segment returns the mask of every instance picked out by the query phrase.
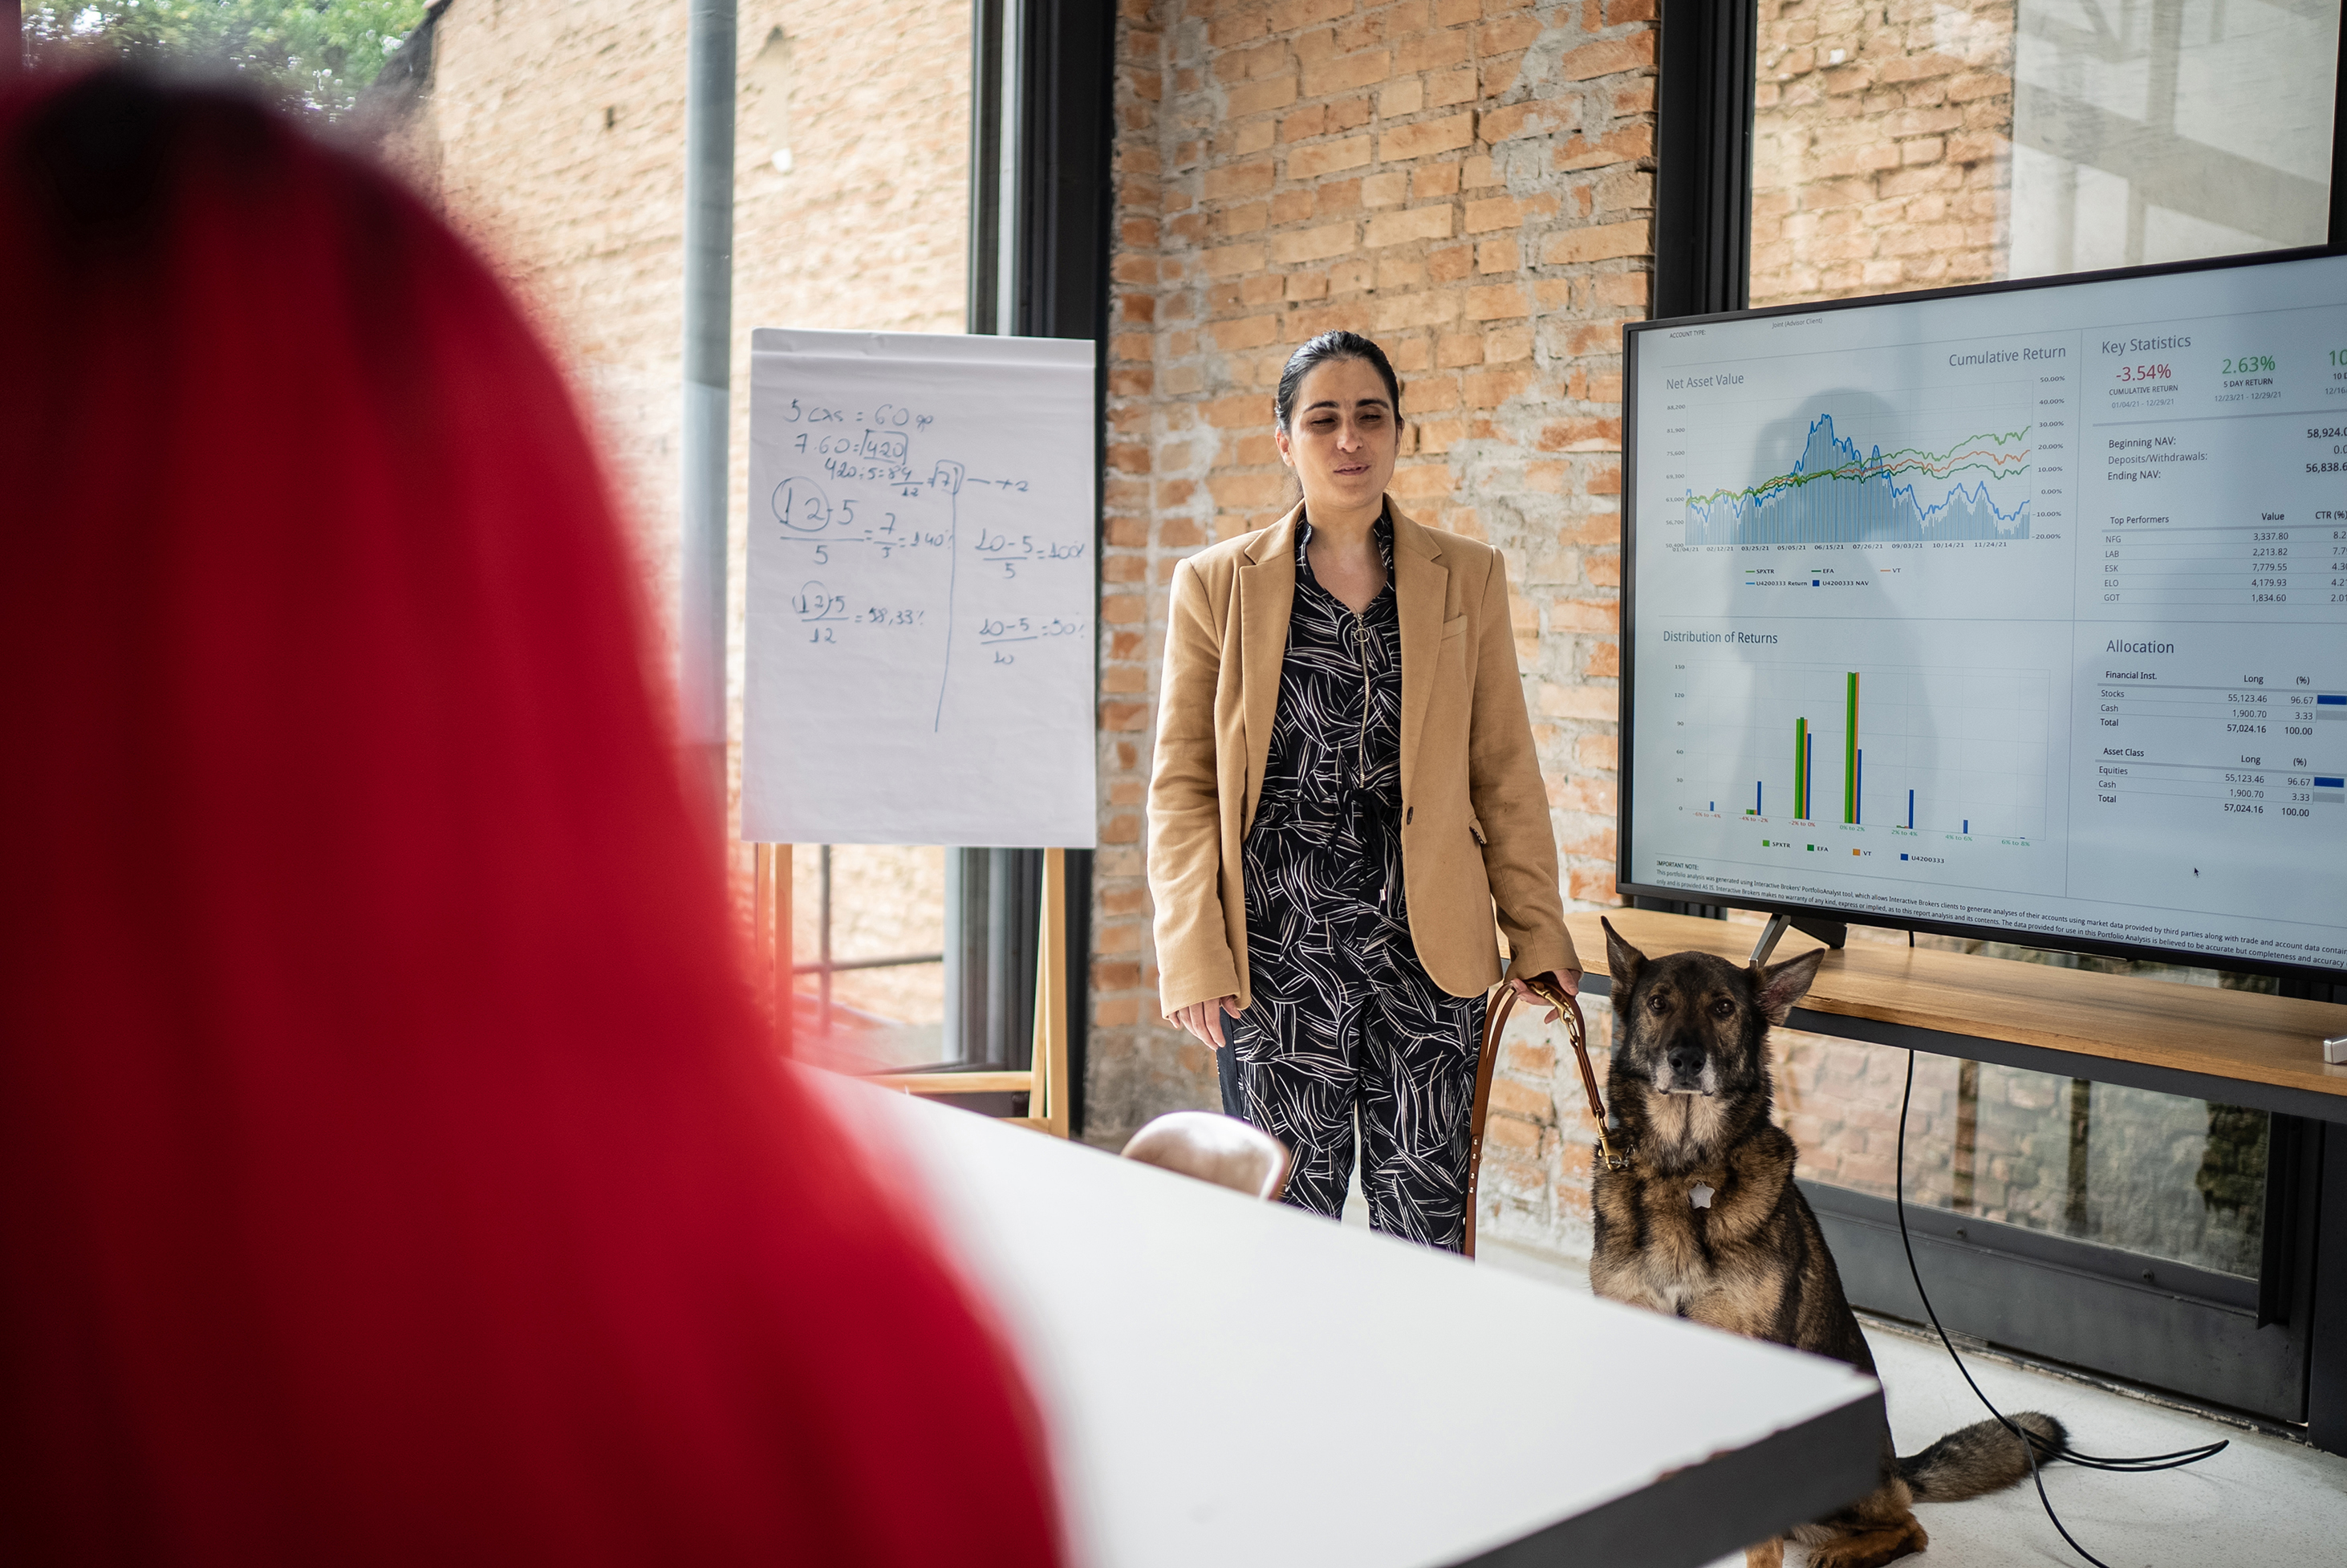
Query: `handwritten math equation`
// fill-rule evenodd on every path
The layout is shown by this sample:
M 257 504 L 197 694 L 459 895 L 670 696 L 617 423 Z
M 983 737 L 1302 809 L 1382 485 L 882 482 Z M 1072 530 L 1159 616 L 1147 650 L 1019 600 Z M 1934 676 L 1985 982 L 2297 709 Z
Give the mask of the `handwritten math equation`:
M 964 653 L 990 670 L 1015 670 L 1030 647 L 1092 634 L 1091 620 L 1038 612 L 1066 599 L 1052 568 L 1089 570 L 1092 541 L 1036 529 L 1020 519 L 1030 481 L 1017 474 L 976 474 L 960 459 L 918 456 L 915 441 L 934 420 L 905 404 L 882 403 L 867 410 L 792 398 L 784 405 L 783 425 L 805 426 L 786 433 L 783 446 L 787 470 L 766 497 L 775 540 L 789 548 L 806 573 L 788 602 L 807 649 L 894 646 L 909 657 L 933 639 L 938 642 L 938 696 L 932 724 L 941 724 L 948 706 L 958 633 Z

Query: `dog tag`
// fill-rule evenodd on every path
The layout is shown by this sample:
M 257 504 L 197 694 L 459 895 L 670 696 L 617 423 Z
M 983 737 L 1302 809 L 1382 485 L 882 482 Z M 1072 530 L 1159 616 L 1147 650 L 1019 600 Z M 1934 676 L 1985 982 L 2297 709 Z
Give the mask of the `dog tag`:
M 1696 1208 L 1707 1210 L 1710 1206 L 1715 1194 L 1715 1189 L 1706 1184 L 1698 1183 L 1692 1187 L 1689 1194 L 1691 1204 Z

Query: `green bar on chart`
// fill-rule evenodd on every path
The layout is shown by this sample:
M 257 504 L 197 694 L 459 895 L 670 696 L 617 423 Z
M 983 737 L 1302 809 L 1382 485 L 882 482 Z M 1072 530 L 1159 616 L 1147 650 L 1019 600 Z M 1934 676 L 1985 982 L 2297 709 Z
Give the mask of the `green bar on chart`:
M 1858 723 L 1860 677 L 1858 672 L 1848 672 L 1846 693 L 1845 758 L 1842 822 L 1851 824 L 1858 822 Z

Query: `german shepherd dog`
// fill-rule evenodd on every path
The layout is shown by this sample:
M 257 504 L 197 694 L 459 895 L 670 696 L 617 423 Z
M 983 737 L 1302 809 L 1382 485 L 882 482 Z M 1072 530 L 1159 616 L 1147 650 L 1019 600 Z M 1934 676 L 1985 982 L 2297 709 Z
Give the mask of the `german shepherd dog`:
M 1625 1170 L 1598 1169 L 1594 1186 L 1595 1243 L 1590 1275 L 1595 1294 L 1841 1360 L 1871 1376 L 1876 1369 L 1815 1216 L 1793 1182 L 1797 1146 L 1773 1121 L 1768 1034 L 1809 990 L 1824 954 L 1821 948 L 1767 968 L 1738 968 L 1713 955 L 1689 951 L 1650 959 L 1605 924 L 1618 1031 L 1608 1078 L 1608 1106 L 1631 1155 Z M 1992 1419 L 1954 1431 L 1910 1459 L 1896 1456 L 1886 1432 L 1879 1487 L 1868 1496 L 1824 1519 L 1793 1527 L 1788 1536 L 1809 1549 L 1812 1568 L 1876 1568 L 1928 1545 L 1911 1503 L 1964 1500 L 2011 1485 L 2031 1472 L 2021 1440 Z M 2053 1451 L 2066 1440 L 2061 1422 L 2030 1411 L 2013 1418 Z M 1747 1548 L 1747 1568 L 1779 1568 L 1786 1537 Z

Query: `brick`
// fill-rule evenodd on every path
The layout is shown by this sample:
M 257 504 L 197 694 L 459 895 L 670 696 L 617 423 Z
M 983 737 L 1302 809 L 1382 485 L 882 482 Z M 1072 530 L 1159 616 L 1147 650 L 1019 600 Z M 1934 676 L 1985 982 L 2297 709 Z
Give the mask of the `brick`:
M 1945 158 L 1952 163 L 1967 164 L 1991 161 L 2002 157 L 2009 149 L 2009 143 L 2004 138 L 1993 135 L 1966 135 L 1948 138 L 1945 147 Z
M 1206 170 L 1203 182 L 1204 196 L 1209 200 L 1225 200 L 1266 194 L 1271 190 L 1276 175 L 1271 160 L 1263 159 L 1247 163 L 1224 166 Z
M 1578 631 L 1613 634 L 1618 628 L 1618 605 L 1612 601 L 1580 600 L 1559 600 L 1552 601 L 1546 619 L 1548 629 L 1553 631 Z
M 1271 315 L 1259 315 L 1237 320 L 1217 323 L 1213 329 L 1217 346 L 1227 352 L 1245 348 L 1258 347 L 1276 340 L 1278 318 Z
M 1963 62 L 1944 54 L 1928 53 L 1891 57 L 1874 66 L 1873 78 L 1876 83 L 1890 84 L 1914 81 L 1930 77 L 1948 76 L 1962 69 Z
M 1269 29 L 1276 33 L 1287 33 L 1349 15 L 1354 10 L 1354 0 L 1279 0 L 1269 8 L 1267 18 Z
M 1517 283 L 1472 288 L 1468 292 L 1468 301 L 1464 313 L 1467 319 L 1477 321 L 1501 320 L 1525 316 L 1530 312 L 1523 289 Z
M 1212 62 L 1213 74 L 1218 81 L 1230 82 L 1271 76 L 1285 68 L 1289 56 L 1285 44 L 1266 42 L 1251 47 L 1222 49 L 1215 54 Z
M 1306 64 L 1303 72 L 1304 94 L 1308 97 L 1324 98 L 1385 81 L 1391 72 L 1390 54 L 1385 49 L 1364 51 Z
M 1392 296 L 1382 296 L 1377 301 L 1374 323 L 1376 331 L 1381 333 L 1438 324 L 1457 319 L 1460 302 L 1446 292 L 1428 291 Z M 1422 395 L 1414 386 L 1412 399 L 1422 402 Z
M 1521 138 L 1548 134 L 1572 127 L 1578 119 L 1578 105 L 1571 101 L 1534 101 L 1486 110 L 1482 113 L 1480 132 L 1481 141 L 1492 145 Z
M 1542 192 L 1523 199 L 1505 196 L 1468 200 L 1465 206 L 1464 231 L 1472 234 L 1515 227 L 1528 220 L 1554 217 L 1558 204 L 1554 193 Z
M 1495 1075 L 1492 1081 L 1489 1104 L 1491 1111 L 1535 1121 L 1553 1119 L 1554 1108 L 1549 1091 Z
M 1445 197 L 1458 194 L 1461 166 L 1454 161 L 1420 166 L 1410 173 L 1411 190 L 1413 198 L 1422 202 L 1437 197 Z
M 1385 130 L 1378 138 L 1378 155 L 1381 161 L 1407 160 L 1468 147 L 1475 138 L 1475 115 L 1468 113 L 1438 119 L 1422 121 Z
M 1295 102 L 1297 95 L 1296 82 L 1291 76 L 1233 86 L 1225 91 L 1225 114 L 1233 119 L 1281 108 Z
M 1653 127 L 1645 123 L 1619 128 L 1594 139 L 1576 136 L 1555 150 L 1551 159 L 1551 168 L 1563 173 L 1644 159 L 1653 155 Z
M 1473 69 L 1460 69 L 1432 74 L 1425 78 L 1425 99 L 1428 108 L 1443 108 L 1473 101 L 1478 97 L 1477 76 Z M 1488 98 L 1506 91 L 1506 84 L 1494 84 L 1491 79 L 1491 72 L 1487 70 L 1482 96 Z M 1515 67 L 1512 65 L 1507 69 L 1509 75 L 1513 76 Z
M 1655 66 L 1655 33 L 1648 29 L 1624 38 L 1594 42 L 1567 53 L 1557 65 L 1558 76 L 1568 81 L 1587 80 L 1624 71 L 1651 69 Z
M 1226 509 L 1260 508 L 1280 505 L 1285 498 L 1287 481 L 1284 472 L 1276 474 L 1216 476 L 1209 479 L 1208 487 L 1217 505 Z
M 1649 244 L 1647 221 L 1640 220 L 1573 229 L 1553 234 L 1543 244 L 1540 258 L 1545 264 L 1567 264 L 1646 254 Z
M 1244 42 L 1263 36 L 1268 25 L 1266 14 L 1254 10 L 1223 9 L 1210 18 L 1207 31 L 1209 44 L 1217 48 Z
M 1216 217 L 1214 231 L 1219 238 L 1233 238 L 1262 231 L 1268 223 L 1268 203 L 1259 200 L 1225 207 Z
M 1206 422 L 1214 427 L 1225 429 L 1255 425 L 1263 419 L 1263 404 L 1260 396 L 1238 395 L 1214 399 L 1204 405 L 1201 411 Z
M 1487 56 L 1519 52 L 1530 46 L 1540 36 L 1542 26 L 1537 16 L 1517 16 L 1486 23 L 1477 30 L 1476 50 L 1479 56 Z
M 1366 247 L 1379 248 L 1416 240 L 1446 239 L 1450 237 L 1454 214 L 1451 206 L 1445 204 L 1377 215 L 1368 220 L 1364 238 Z
M 1371 159 L 1372 145 L 1370 137 L 1362 136 L 1295 148 L 1286 156 L 1286 174 L 1290 179 L 1310 179 L 1337 171 L 1364 166 Z
M 1418 72 L 1456 65 L 1469 58 L 1470 36 L 1467 32 L 1444 29 L 1419 35 L 1399 41 L 1395 49 L 1395 68 L 1399 71 Z
M 1424 105 L 1424 86 L 1419 78 L 1412 77 L 1389 85 L 1378 96 L 1378 112 L 1381 118 L 1398 118 L 1420 112 Z
M 1537 374 L 1528 368 L 1468 374 L 1462 379 L 1462 394 L 1469 407 L 1495 409 L 1519 396 L 1537 384 Z
M 1316 215 L 1326 217 L 1352 213 L 1359 210 L 1361 181 L 1358 179 L 1324 183 L 1314 191 L 1314 209 Z
M 1354 224 L 1340 222 L 1296 232 L 1275 235 L 1271 242 L 1272 252 L 1276 260 L 1284 264 L 1310 261 L 1345 253 L 1352 250 L 1355 241 Z
M 1390 486 L 1391 493 L 1405 499 L 1419 499 L 1450 495 L 1455 487 L 1456 479 L 1445 464 L 1428 463 L 1399 465 Z
M 1228 279 L 1262 269 L 1266 261 L 1266 248 L 1262 242 L 1223 245 L 1204 252 L 1204 264 L 1208 276 L 1217 279 Z
M 1542 425 L 1536 437 L 1538 449 L 1547 452 L 1572 451 L 1619 451 L 1621 438 L 1619 420 L 1590 416 L 1563 419 Z

